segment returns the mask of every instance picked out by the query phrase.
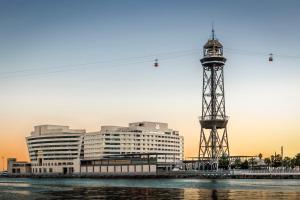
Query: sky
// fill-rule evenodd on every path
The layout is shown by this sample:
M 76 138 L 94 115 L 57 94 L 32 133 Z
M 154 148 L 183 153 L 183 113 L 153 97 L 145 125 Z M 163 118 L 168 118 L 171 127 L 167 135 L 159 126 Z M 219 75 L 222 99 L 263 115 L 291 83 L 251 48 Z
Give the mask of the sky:
M 73 128 L 83 128 L 89 131 L 98 131 L 102 125 L 114 125 L 127 126 L 129 122 L 142 121 L 156 121 L 169 123 L 169 127 L 179 131 L 185 138 L 185 157 L 197 156 L 200 131 L 198 117 L 201 113 L 202 68 L 199 60 L 202 55 L 202 47 L 209 38 L 213 23 L 218 38 L 224 46 L 224 56 L 228 59 L 225 68 L 226 112 L 230 118 L 228 124 L 228 135 L 231 155 L 255 155 L 262 153 L 265 157 L 280 151 L 280 147 L 284 145 L 284 155 L 293 156 L 299 152 L 300 132 L 299 118 L 300 114 L 300 81 L 299 77 L 300 53 L 300 22 L 300 1 L 260 1 L 227 1 L 129 0 L 88 0 L 43 0 L 1 0 L 0 6 L 0 157 L 15 157 L 19 160 L 28 160 L 28 155 L 25 137 L 30 135 L 34 125 L 49 124 L 67 125 Z M 268 53 L 274 53 L 274 62 L 268 63 Z M 159 58 L 159 68 L 153 68 L 153 60 Z

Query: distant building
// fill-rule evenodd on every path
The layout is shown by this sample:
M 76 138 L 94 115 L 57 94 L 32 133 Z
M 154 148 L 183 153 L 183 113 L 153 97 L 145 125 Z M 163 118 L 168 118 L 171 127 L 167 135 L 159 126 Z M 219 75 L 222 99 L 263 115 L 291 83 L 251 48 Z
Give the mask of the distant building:
M 31 164 L 27 162 L 23 161 L 17 161 L 16 158 L 8 158 L 7 161 L 7 171 L 8 175 L 27 175 L 31 173 Z
M 26 138 L 29 154 L 30 159 L 32 167 L 32 173 L 36 174 L 47 173 L 53 173 L 68 174 L 75 173 L 80 171 L 80 156 L 82 152 L 83 139 L 83 135 L 85 132 L 85 130 L 77 130 L 71 129 L 67 126 L 47 125 L 41 125 L 39 126 L 35 126 L 33 132 L 31 132 L 31 136 L 27 137 Z
M 105 159 L 112 156 L 134 154 L 139 157 L 141 153 L 146 157 L 151 158 L 151 162 L 154 162 L 173 163 L 183 160 L 184 152 L 184 137 L 179 135 L 179 132 L 168 128 L 168 123 L 148 122 L 138 122 L 134 123 L 130 123 L 129 127 L 109 126 L 102 126 L 99 132 L 86 133 L 83 129 L 77 130 L 71 129 L 67 126 L 49 125 L 45 125 L 35 126 L 33 131 L 30 136 L 26 138 L 31 164 L 31 172 L 34 174 L 64 174 L 81 173 L 81 163 L 90 165 L 88 161 L 97 160 L 97 164 L 101 159 Z M 145 158 L 142 158 L 138 160 L 145 162 Z M 149 157 L 150 154 L 155 157 Z M 149 167 L 145 167 L 145 171 Z M 91 170 L 84 170 L 87 172 Z M 130 162 L 131 164 L 135 162 Z
M 158 161 L 176 161 L 183 160 L 184 152 L 184 137 L 179 135 L 179 132 L 168 128 L 168 123 L 150 122 L 137 122 L 135 123 L 130 123 L 129 127 L 111 126 L 102 126 L 100 132 L 86 133 L 84 136 L 84 159 L 97 159 L 112 155 L 154 153 L 165 154 L 158 157 Z

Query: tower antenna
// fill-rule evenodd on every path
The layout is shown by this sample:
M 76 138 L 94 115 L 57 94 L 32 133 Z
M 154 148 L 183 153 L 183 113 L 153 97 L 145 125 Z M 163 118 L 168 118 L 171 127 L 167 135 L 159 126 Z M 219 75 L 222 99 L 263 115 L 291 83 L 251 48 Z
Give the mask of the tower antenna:
M 216 39 L 215 38 L 214 24 L 214 22 L 212 22 L 212 40 Z

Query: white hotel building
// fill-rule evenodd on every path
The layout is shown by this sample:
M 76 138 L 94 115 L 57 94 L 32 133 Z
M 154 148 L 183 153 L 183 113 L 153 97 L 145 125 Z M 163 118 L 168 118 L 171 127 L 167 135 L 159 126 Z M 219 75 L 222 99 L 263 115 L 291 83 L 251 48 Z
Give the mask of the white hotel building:
M 60 173 L 67 174 L 78 173 L 80 170 L 80 155 L 82 151 L 83 139 L 84 134 L 86 130 L 77 130 L 71 129 L 67 126 L 47 125 L 42 125 L 38 126 L 35 126 L 33 132 L 31 132 L 31 136 L 26 137 L 27 145 L 32 168 L 32 173 L 36 174 L 45 173 Z
M 178 131 L 173 130 L 168 128 L 168 123 L 146 122 L 137 122 L 135 123 L 130 123 L 129 127 L 111 126 L 102 126 L 100 132 L 86 133 L 84 137 L 84 159 L 95 159 L 103 157 L 108 155 L 123 154 L 153 153 L 165 154 L 168 156 L 158 156 L 158 161 L 176 161 L 183 160 L 184 152 L 184 140 L 183 136 L 180 136 Z
M 151 153 L 158 153 L 157 162 L 171 162 L 183 160 L 184 152 L 184 137 L 179 135 L 179 132 L 168 128 L 168 123 L 146 122 L 137 122 L 135 123 L 130 123 L 129 127 L 111 126 L 102 126 L 100 131 L 96 132 L 86 133 L 85 130 L 77 130 L 71 129 L 67 126 L 47 125 L 35 126 L 33 131 L 30 136 L 26 138 L 30 158 L 32 166 L 32 173 L 36 174 L 55 173 L 65 174 L 80 173 L 80 161 L 98 159 L 113 155 Z

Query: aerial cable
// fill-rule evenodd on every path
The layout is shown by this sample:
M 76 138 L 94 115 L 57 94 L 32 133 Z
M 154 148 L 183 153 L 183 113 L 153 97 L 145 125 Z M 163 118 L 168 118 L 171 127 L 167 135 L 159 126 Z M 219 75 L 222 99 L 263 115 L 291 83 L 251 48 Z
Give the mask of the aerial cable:
M 128 65 L 132 65 L 145 63 L 149 63 L 153 62 L 153 59 L 150 59 L 150 57 L 146 60 L 144 59 L 139 61 L 129 62 L 114 63 L 104 62 L 95 62 L 85 63 L 74 65 L 65 65 L 65 67 L 58 67 L 36 68 L 40 70 L 32 70 L 33 68 L 29 70 L 26 70 L 14 71 L 18 73 L 12 73 L 0 74 L 0 79 L 6 79 L 22 77 L 28 77 L 40 75 L 54 74 L 57 73 L 70 71 L 83 70 L 98 67 L 100 66 L 96 64 L 104 64 L 106 65 L 101 65 L 101 67 L 108 67 L 113 68 L 120 67 Z M 165 60 L 176 59 L 182 57 L 192 55 L 197 53 L 195 52 L 191 52 L 190 53 L 171 55 L 168 52 L 168 56 L 163 57 L 159 60 Z M 186 52 L 188 51 L 183 51 Z M 43 71 L 41 70 L 44 69 Z M 49 71 L 44 71 L 47 70 Z
M 5 79 L 13 77 L 31 76 L 56 73 L 69 71 L 87 69 L 94 65 L 94 67 L 99 67 L 98 63 L 99 64 L 103 64 L 103 66 L 114 67 L 118 67 L 131 64 L 152 63 L 154 58 L 156 59 L 163 60 L 175 59 L 186 56 L 197 54 L 199 54 L 201 50 L 200 48 L 196 49 L 189 49 L 173 51 L 154 54 L 147 54 L 149 55 L 131 57 L 116 59 L 106 60 L 102 60 L 84 63 L 76 64 L 63 65 L 50 67 L 34 68 L 30 68 L 22 70 L 11 71 L 5 72 L 0 73 L 0 79 Z M 273 56 L 280 57 L 285 57 L 293 59 L 300 59 L 300 56 L 286 55 L 279 54 L 267 52 L 263 52 L 247 50 L 236 49 L 228 48 L 223 48 L 230 54 L 247 55 L 251 56 L 255 55 L 256 56 L 267 56 L 272 55 L 269 58 L 269 62 L 271 57 L 273 62 Z M 16 76 L 10 76 L 14 74 Z M 134 61 L 136 62 L 129 62 Z
M 22 70 L 9 71 L 0 73 L 0 75 L 13 74 L 17 73 L 21 73 L 33 71 L 42 70 L 52 70 L 56 68 L 60 69 L 63 68 L 70 68 L 84 66 L 88 65 L 101 64 L 99 63 L 107 64 L 122 61 L 133 60 L 147 58 L 160 57 L 160 58 L 172 56 L 176 57 L 175 53 L 176 54 L 185 53 L 195 52 L 199 50 L 200 49 L 187 49 L 189 50 L 185 50 L 166 52 L 154 54 L 147 54 L 149 55 L 131 57 L 115 59 L 107 60 L 100 60 L 91 62 L 75 64 L 60 65 L 56 66 L 40 68 L 30 68 Z

